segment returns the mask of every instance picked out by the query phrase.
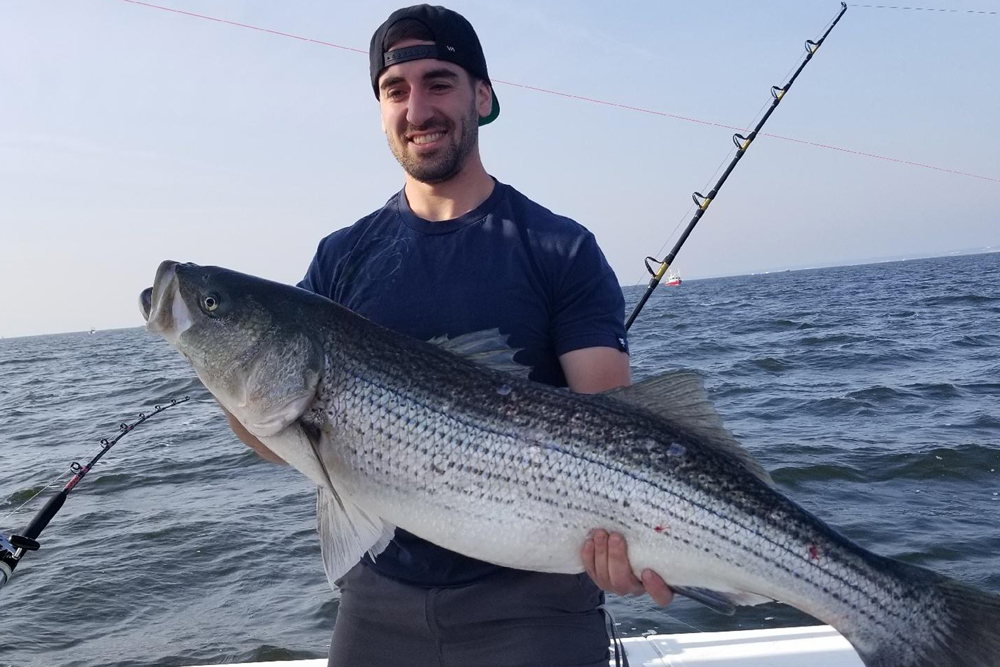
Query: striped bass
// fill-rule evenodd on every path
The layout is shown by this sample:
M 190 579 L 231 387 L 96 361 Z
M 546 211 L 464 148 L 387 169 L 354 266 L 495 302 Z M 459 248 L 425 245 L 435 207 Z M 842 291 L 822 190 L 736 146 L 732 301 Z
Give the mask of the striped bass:
M 871 553 L 842 536 L 774 488 L 769 476 L 724 428 L 694 375 L 669 373 L 603 395 L 579 395 L 528 381 L 492 335 L 480 334 L 433 342 L 417 341 L 374 324 L 327 299 L 303 290 L 223 269 L 166 261 L 159 266 L 154 283 L 139 299 L 148 330 L 162 336 L 182 354 L 214 397 L 266 446 L 317 484 L 318 522 L 326 574 L 333 583 L 367 552 L 376 557 L 399 527 L 450 550 L 507 567 L 558 573 L 582 573 L 581 548 L 591 530 L 598 527 L 623 533 L 636 576 L 648 567 L 661 575 L 674 589 L 719 608 L 775 601 L 789 604 L 834 627 L 849 640 L 867 667 L 1000 667 L 1000 598 L 924 569 Z

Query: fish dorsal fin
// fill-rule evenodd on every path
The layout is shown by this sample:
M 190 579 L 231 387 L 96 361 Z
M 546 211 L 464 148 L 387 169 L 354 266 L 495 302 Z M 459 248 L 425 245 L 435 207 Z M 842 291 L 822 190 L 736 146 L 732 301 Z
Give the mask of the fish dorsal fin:
M 520 350 L 511 348 L 507 342 L 507 336 L 501 334 L 499 330 L 495 328 L 461 335 L 451 338 L 447 336 L 441 336 L 431 339 L 430 343 L 437 345 L 443 349 L 490 368 L 511 374 L 526 380 L 531 369 L 514 361 L 513 355 Z
M 389 524 L 365 511 L 348 497 L 331 486 L 319 486 L 317 490 L 317 525 L 321 540 L 321 549 L 325 571 L 331 587 L 336 588 L 336 581 L 357 564 L 366 552 L 374 558 L 386 548 L 394 535 L 395 526 Z
M 683 372 L 665 372 L 629 386 L 616 389 L 605 394 L 617 400 L 643 408 L 678 425 L 686 431 L 701 438 L 706 445 L 737 459 L 747 470 L 769 485 L 774 486 L 770 476 L 735 439 L 724 426 L 721 419 L 708 398 L 701 379 L 694 374 Z

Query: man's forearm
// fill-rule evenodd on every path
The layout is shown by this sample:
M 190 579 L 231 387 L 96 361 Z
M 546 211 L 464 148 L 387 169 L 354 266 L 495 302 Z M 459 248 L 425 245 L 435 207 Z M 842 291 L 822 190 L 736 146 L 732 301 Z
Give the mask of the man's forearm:
M 232 430 L 239 440 L 254 450 L 261 457 L 269 461 L 285 465 L 286 462 L 269 449 L 257 438 L 252 434 L 230 413 L 223 406 L 222 409 Z

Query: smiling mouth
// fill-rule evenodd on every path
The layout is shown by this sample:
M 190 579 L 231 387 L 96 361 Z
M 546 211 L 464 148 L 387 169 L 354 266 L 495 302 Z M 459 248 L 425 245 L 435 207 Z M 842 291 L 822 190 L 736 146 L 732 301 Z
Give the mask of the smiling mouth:
M 416 145 L 424 145 L 432 143 L 442 138 L 446 134 L 442 131 L 410 137 L 410 141 Z

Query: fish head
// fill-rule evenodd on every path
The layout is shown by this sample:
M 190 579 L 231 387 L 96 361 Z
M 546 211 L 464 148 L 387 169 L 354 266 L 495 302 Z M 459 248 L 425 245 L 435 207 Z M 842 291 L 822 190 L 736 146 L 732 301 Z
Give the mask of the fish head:
M 202 382 L 221 404 L 258 438 L 275 435 L 297 420 L 314 401 L 323 367 L 322 345 L 318 334 L 308 328 L 311 299 L 319 298 L 303 290 L 217 267 L 165 261 L 158 268 L 153 286 L 140 294 L 140 309 L 146 321 L 146 330 L 160 335 L 187 359 Z

